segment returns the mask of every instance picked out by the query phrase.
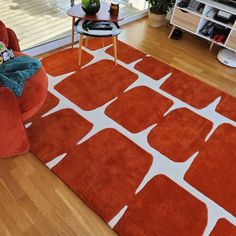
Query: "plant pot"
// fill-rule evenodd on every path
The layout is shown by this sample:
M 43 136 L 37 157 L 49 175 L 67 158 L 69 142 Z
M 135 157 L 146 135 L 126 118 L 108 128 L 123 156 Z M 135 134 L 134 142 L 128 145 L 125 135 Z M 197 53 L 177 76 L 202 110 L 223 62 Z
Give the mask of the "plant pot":
M 149 11 L 148 14 L 148 21 L 150 26 L 153 27 L 160 27 L 166 24 L 165 19 L 166 14 L 156 14 Z
M 98 0 L 82 0 L 82 8 L 87 15 L 94 15 L 99 11 L 100 7 L 100 1 Z

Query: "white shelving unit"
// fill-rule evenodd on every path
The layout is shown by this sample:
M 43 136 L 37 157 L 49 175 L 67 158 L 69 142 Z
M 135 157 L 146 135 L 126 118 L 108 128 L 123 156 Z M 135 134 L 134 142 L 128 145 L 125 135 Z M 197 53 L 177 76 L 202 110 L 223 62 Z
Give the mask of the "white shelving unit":
M 171 20 L 171 24 L 173 25 L 169 38 L 170 38 L 175 28 L 178 27 L 184 30 L 194 34 L 211 42 L 210 51 L 215 43 L 221 46 L 229 49 L 236 52 L 236 21 L 232 24 L 226 24 L 217 20 L 212 17 L 206 16 L 209 11 L 214 9 L 216 12 L 220 10 L 231 14 L 236 16 L 236 8 L 224 4 L 213 0 L 195 0 L 198 2 L 204 4 L 204 8 L 201 12 L 192 10 L 187 8 L 182 8 L 177 5 L 181 0 L 176 0 L 173 13 Z M 224 27 L 228 29 L 229 33 L 225 42 L 220 44 L 210 37 L 204 36 L 200 32 L 203 27 L 208 21 L 212 22 L 216 24 Z

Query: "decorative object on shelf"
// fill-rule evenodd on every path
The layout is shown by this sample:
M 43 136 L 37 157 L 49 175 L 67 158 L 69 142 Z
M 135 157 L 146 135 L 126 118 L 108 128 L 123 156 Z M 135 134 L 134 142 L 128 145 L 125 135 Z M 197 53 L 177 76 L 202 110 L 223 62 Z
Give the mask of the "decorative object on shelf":
M 218 21 L 222 22 L 226 24 L 229 24 L 231 21 L 232 23 L 233 15 L 224 11 L 220 10 L 214 15 L 214 19 Z
M 211 9 L 206 13 L 206 17 L 210 18 L 214 18 L 215 14 L 217 13 L 217 9 L 213 9 L 215 8 Z
M 191 0 L 188 6 L 188 10 L 189 9 L 193 11 L 202 13 L 204 9 L 205 5 L 204 4 L 199 2 L 195 0 Z
M 181 1 L 176 5 L 182 8 L 187 8 L 189 4 L 189 0 L 183 0 Z
M 87 15 L 94 15 L 99 11 L 100 7 L 100 1 L 98 0 L 82 0 L 82 8 Z
M 169 9 L 174 5 L 174 1 L 172 0 L 148 0 L 146 1 L 150 4 L 149 13 L 149 25 L 153 27 L 160 27 L 163 25 L 165 25 L 165 17 Z
M 213 29 L 213 33 L 211 37 L 212 38 L 218 43 L 222 43 L 223 44 L 225 43 L 228 36 L 230 32 L 230 29 L 226 28 L 223 26 L 215 24 L 214 28 Z
M 218 60 L 223 64 L 230 67 L 236 68 L 236 52 L 231 51 L 233 50 L 225 49 L 221 49 L 218 54 L 217 57 Z
M 212 36 L 214 28 L 214 24 L 215 26 L 214 22 L 208 21 L 207 21 L 205 25 L 203 27 L 199 32 L 203 35 L 207 37 L 208 37 Z
M 110 14 L 114 16 L 118 16 L 119 12 L 119 2 L 117 0 L 113 0 L 112 2 L 111 0 L 110 11 L 109 9 Z

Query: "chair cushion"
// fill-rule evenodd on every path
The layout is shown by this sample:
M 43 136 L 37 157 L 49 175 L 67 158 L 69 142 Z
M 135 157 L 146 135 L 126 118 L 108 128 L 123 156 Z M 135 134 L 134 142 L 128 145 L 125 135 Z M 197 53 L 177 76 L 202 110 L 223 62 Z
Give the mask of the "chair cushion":
M 21 96 L 17 98 L 22 114 L 22 118 L 24 122 L 25 121 L 32 117 L 35 113 L 37 113 L 43 104 L 46 98 L 47 93 L 48 83 L 47 75 L 43 67 L 41 67 L 30 79 L 26 80 L 23 92 Z M 16 52 L 14 52 L 15 56 L 23 55 L 23 54 Z
M 17 100 L 15 96 L 9 89 L 0 86 L 0 158 L 6 158 L 26 153 L 29 149 L 29 145 L 27 135 L 23 123 L 22 119 L 21 114 Z

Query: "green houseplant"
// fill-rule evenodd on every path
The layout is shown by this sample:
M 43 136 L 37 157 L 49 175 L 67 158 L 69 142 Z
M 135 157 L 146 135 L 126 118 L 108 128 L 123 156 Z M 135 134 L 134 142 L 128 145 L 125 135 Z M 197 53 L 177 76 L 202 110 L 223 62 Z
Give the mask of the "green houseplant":
M 165 24 L 165 16 L 170 8 L 173 6 L 175 1 L 173 0 L 147 0 L 147 1 L 149 4 L 149 25 L 153 27 L 159 27 Z
M 100 7 L 100 0 L 83 0 L 81 1 L 82 5 L 82 8 L 85 12 L 87 15 L 93 15 L 97 13 L 99 11 Z

